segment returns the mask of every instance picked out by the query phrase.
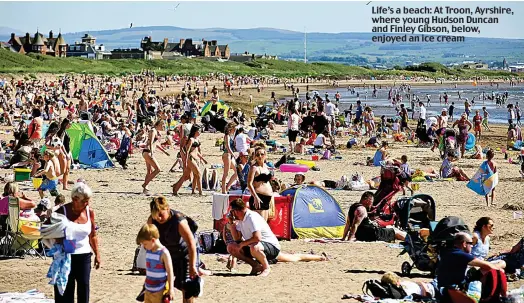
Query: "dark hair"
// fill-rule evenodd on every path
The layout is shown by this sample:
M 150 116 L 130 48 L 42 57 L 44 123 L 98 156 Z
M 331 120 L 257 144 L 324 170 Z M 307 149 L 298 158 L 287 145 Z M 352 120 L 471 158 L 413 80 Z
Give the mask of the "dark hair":
M 473 230 L 474 231 L 480 232 L 483 226 L 488 225 L 489 223 L 489 221 L 494 221 L 489 217 L 480 217 L 482 218 L 478 219 Z
M 53 135 L 57 134 L 59 127 L 57 122 L 53 122 L 50 124 L 45 136 L 47 137 L 47 136 L 52 134 Z
M 448 157 L 454 157 L 455 155 L 453 151 L 449 151 L 447 154 Z
M 408 160 L 408 159 L 407 155 L 402 155 L 401 158 L 402 161 L 407 162 Z
M 489 160 L 493 159 L 494 155 L 494 151 L 491 149 L 489 149 L 486 154 L 486 158 Z
M 360 200 L 361 204 L 364 200 L 370 199 L 368 198 L 373 198 L 374 196 L 373 192 L 369 191 L 367 191 L 363 193 Z
M 242 210 L 246 209 L 246 205 L 244 201 L 240 198 L 238 198 L 230 202 L 230 208 L 233 210 L 238 210 L 242 211 Z
M 67 126 L 68 125 L 69 125 L 71 121 L 69 119 L 65 118 L 64 118 L 61 123 L 60 125 L 60 129 L 58 130 L 57 135 L 58 137 L 62 138 L 62 137 L 66 130 Z
M 33 108 L 32 113 L 33 118 L 39 117 L 41 116 L 41 112 L 39 108 Z

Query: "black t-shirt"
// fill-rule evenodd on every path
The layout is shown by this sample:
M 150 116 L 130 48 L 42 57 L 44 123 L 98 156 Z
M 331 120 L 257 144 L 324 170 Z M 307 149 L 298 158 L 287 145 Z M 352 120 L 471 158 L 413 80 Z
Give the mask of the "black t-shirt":
M 327 118 L 323 115 L 315 115 L 314 118 L 314 125 L 313 127 L 316 134 L 320 134 L 324 132 L 325 129 L 328 124 L 328 122 Z
M 169 251 L 173 259 L 177 258 L 178 259 L 185 257 L 188 253 L 187 244 L 182 239 L 179 230 L 179 224 L 187 218 L 181 213 L 171 209 L 171 218 L 166 222 L 162 224 L 153 219 L 153 224 L 158 228 L 160 236 L 159 240 Z
M 145 114 L 147 111 L 146 107 L 146 103 L 144 99 L 142 98 L 141 97 L 138 101 L 138 103 L 140 107 L 143 114 Z
M 187 217 L 183 213 L 170 209 L 171 217 L 168 221 L 163 224 L 161 224 L 153 219 L 152 221 L 154 225 L 158 228 L 160 236 L 160 242 L 167 248 L 170 253 L 173 260 L 177 259 L 188 258 L 188 250 L 187 243 L 183 239 L 179 231 L 179 224 L 185 220 L 187 220 L 190 228 L 194 235 L 198 227 L 192 219 Z

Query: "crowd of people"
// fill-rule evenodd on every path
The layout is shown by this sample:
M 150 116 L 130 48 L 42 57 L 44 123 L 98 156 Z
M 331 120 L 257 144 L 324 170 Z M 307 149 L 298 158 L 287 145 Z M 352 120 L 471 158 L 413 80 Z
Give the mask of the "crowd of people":
M 38 204 L 18 191 L 15 183 L 8 183 L 4 189 L 4 197 L 17 197 L 22 211 L 35 210 L 43 222 L 50 223 L 54 214 L 61 214 L 74 230 L 73 239 L 58 239 L 58 243 L 74 240 L 75 244 L 71 253 L 71 269 L 63 292 L 55 285 L 55 302 L 71 302 L 76 288 L 78 302 L 89 302 L 89 283 L 93 253 L 95 269 L 103 263 L 98 245 L 94 210 L 88 206 L 93 193 L 85 181 L 71 182 L 69 177 L 73 159 L 68 128 L 77 121 L 86 121 L 91 124 L 99 140 L 105 144 L 114 143 L 116 153 L 115 158 L 123 169 L 127 169 L 127 160 L 134 149 L 139 149 L 147 169 L 141 191 L 144 195 L 153 196 L 149 186 L 163 169 L 156 158 L 159 150 L 167 156 L 177 155 L 170 172 L 178 165 L 181 169 L 181 176 L 172 186 L 173 195 L 178 196 L 183 186 L 189 182 L 192 194 L 201 194 L 211 185 L 202 166 L 209 164 L 199 136 L 207 129 L 199 119 L 204 101 L 211 100 L 211 115 L 219 115 L 220 94 L 231 95 L 236 90 L 242 95 L 242 87 L 252 86 L 259 93 L 276 85 L 283 85 L 286 91 L 291 91 L 292 98 L 283 102 L 271 94 L 273 105 L 271 117 L 267 123 L 259 123 L 268 112 L 255 107 L 255 117 L 249 119 L 239 111 L 230 110 L 222 117 L 227 121 L 222 134 L 218 135 L 223 170 L 217 190 L 226 195 L 233 189 L 248 190 L 251 197 L 246 204 L 242 199 L 231 200 L 227 223 L 222 233 L 230 257 L 227 267 L 234 270 L 239 259 L 251 266 L 251 275 L 267 276 L 271 273 L 271 262 L 328 261 L 327 254 L 286 254 L 268 224 L 274 197 L 284 188 L 275 176 L 274 165 L 266 159 L 270 151 L 264 134 L 272 132 L 276 124 L 287 124 L 288 154 L 322 153 L 327 158 L 338 152 L 337 139 L 347 132 L 366 145 L 377 149 L 375 156 L 366 164 L 376 166 L 398 166 L 400 184 L 414 193 L 410 186 L 415 170 L 411 169 L 406 154 L 397 159 L 391 156 L 384 135 L 404 133 L 406 138 L 429 138 L 429 148 L 442 150 L 443 159 L 440 169 L 428 168 L 421 174 L 430 178 L 454 178 L 460 181 L 470 180 L 466 173 L 452 162 L 465 156 L 465 149 L 470 130 L 474 131 L 478 140 L 482 139 L 482 127 L 489 131 L 488 114 L 485 108 L 470 118 L 471 106 L 465 104 L 465 112 L 453 123 L 454 103 L 442 112 L 426 131 L 426 122 L 429 118 L 425 107 L 431 105 L 429 94 L 425 105 L 406 85 L 389 90 L 389 97 L 396 107 L 399 119 L 388 122 L 384 115 L 378 122 L 371 106 L 358 101 L 343 113 L 339 108 L 341 97 L 337 91 L 332 101 L 327 93 L 324 97 L 309 90 L 309 85 L 323 80 L 305 78 L 288 80 L 269 78 L 211 75 L 207 77 L 160 77 L 149 71 L 140 74 L 121 77 L 65 76 L 56 80 L 36 80 L 2 81 L 0 96 L 5 124 L 12 125 L 18 122 L 13 141 L 1 147 L 12 149 L 13 156 L 6 167 L 30 167 L 32 178 L 43 177 L 38 190 L 41 200 Z M 201 260 L 196 235 L 198 225 L 192 218 L 171 208 L 166 197 L 154 195 L 150 203 L 150 216 L 138 233 L 135 241 L 145 249 L 147 267 L 143 293 L 144 302 L 163 302 L 165 297 L 173 299 L 176 289 L 182 291 L 183 302 L 193 302 L 201 292 L 203 275 L 209 274 Z M 465 280 L 467 267 L 479 267 L 481 271 L 504 270 L 507 261 L 503 257 L 488 261 L 489 237 L 493 230 L 493 220 L 481 217 L 472 235 L 460 233 L 455 236 L 452 249 L 442 254 L 436 289 L 454 302 L 459 302 L 464 293 L 453 288 Z M 392 226 L 382 227 L 377 225 L 369 214 L 374 205 L 374 193 L 367 191 L 349 209 L 341 241 L 404 241 L 407 232 Z M 518 141 L 520 134 L 520 110 L 517 104 L 508 108 L 510 128 L 507 140 Z M 408 126 L 410 118 L 401 96 L 407 91 L 413 112 L 416 99 L 419 105 L 416 132 Z M 449 128 L 457 128 L 457 150 L 446 150 L 443 133 Z M 486 164 L 493 173 L 497 173 L 497 164 L 493 161 L 494 151 L 490 149 L 486 154 Z M 157 94 L 173 86 L 182 86 L 181 93 L 172 95 Z M 298 173 L 290 186 L 303 186 L 306 175 Z M 307 84 L 304 99 L 293 83 Z M 58 192 L 68 190 L 72 184 L 70 204 Z M 330 187 L 329 180 L 312 180 L 311 184 Z M 484 197 L 494 205 L 494 186 Z M 405 285 L 394 276 L 388 275 L 385 279 L 395 284 Z M 47 193 L 58 197 L 54 207 L 50 205 Z M 416 293 L 429 293 L 427 285 Z M 381 88 L 373 87 L 373 99 Z M 447 106 L 449 96 L 440 97 Z M 211 85 L 213 81 L 224 86 Z

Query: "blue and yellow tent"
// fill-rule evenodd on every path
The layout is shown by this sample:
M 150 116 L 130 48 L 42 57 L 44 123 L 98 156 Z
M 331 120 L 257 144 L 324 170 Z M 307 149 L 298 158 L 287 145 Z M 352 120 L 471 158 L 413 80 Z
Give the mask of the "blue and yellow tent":
M 227 116 L 227 114 L 230 108 L 224 101 L 220 100 L 218 102 L 217 100 L 217 105 L 218 109 L 217 110 L 223 109 L 224 111 L 224 116 Z M 212 101 L 208 101 L 202 108 L 201 113 L 202 118 L 207 112 L 211 110 L 211 106 L 213 105 Z
M 314 186 L 304 186 L 296 188 L 291 188 L 287 189 L 280 194 L 283 196 L 292 195 L 293 199 L 291 219 L 292 229 L 294 235 L 299 238 L 340 238 L 342 237 L 346 221 L 346 217 L 343 212 L 339 204 L 330 194 L 320 187 Z

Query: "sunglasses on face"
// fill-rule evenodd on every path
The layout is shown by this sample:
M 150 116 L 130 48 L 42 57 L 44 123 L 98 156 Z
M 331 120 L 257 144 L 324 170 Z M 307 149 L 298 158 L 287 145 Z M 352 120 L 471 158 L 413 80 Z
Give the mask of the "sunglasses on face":
M 264 153 L 257 153 L 256 156 L 263 156 L 267 154 Z
M 473 242 L 464 242 L 468 245 L 473 245 Z

